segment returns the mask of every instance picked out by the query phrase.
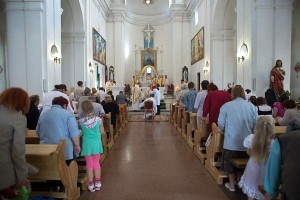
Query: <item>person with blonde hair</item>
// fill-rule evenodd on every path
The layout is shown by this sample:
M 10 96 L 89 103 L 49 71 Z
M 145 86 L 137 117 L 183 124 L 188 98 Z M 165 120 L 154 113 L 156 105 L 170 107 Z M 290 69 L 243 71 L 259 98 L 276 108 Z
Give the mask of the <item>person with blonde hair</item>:
M 264 195 L 258 191 L 258 186 L 264 184 L 265 171 L 270 149 L 271 142 L 274 135 L 274 121 L 271 117 L 267 116 L 260 116 L 257 120 L 255 130 L 255 134 L 251 134 L 246 137 L 244 141 L 244 145 L 247 149 L 247 153 L 251 156 L 250 157 L 243 175 L 239 183 L 239 186 L 248 197 L 248 200 L 265 200 Z
M 102 118 L 95 116 L 94 112 L 94 108 L 91 101 L 86 100 L 82 102 L 81 107 L 84 117 L 79 120 L 80 127 L 82 131 L 82 147 L 81 156 L 85 156 L 86 164 L 86 170 L 88 182 L 88 189 L 92 192 L 100 190 L 102 185 L 101 182 L 101 177 L 100 154 L 104 153 L 101 136 L 101 133 L 104 133 L 104 128 L 102 122 Z M 93 181 L 95 176 L 95 182 Z

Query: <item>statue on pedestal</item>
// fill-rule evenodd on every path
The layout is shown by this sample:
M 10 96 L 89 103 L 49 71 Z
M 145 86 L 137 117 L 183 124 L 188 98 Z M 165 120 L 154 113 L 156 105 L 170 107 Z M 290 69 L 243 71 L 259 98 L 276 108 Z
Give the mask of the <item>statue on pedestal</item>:
M 284 88 L 283 83 L 285 72 L 282 68 L 282 61 L 277 59 L 276 64 L 272 69 L 270 73 L 270 87 L 276 92 L 278 96 L 283 92 Z

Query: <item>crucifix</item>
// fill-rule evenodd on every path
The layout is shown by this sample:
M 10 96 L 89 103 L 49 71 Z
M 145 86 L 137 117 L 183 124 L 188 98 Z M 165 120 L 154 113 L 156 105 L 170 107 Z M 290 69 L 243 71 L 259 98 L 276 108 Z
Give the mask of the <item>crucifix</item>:
M 144 48 L 153 48 L 154 44 L 153 46 L 153 37 L 151 42 L 151 35 L 154 31 L 154 30 L 149 24 L 142 30 L 144 33 L 144 44 Z M 147 43 L 145 43 L 146 42 L 147 40 Z

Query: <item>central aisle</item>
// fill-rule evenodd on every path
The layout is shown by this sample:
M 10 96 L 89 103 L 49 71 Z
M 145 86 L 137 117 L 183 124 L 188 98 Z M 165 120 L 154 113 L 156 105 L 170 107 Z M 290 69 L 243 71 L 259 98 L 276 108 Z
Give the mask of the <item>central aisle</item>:
M 109 153 L 102 166 L 102 178 L 103 186 L 101 191 L 92 193 L 88 192 L 84 192 L 80 199 L 85 200 L 89 199 L 114 200 L 184 200 L 202 200 L 226 200 L 228 199 L 210 175 L 205 170 L 204 166 L 194 154 L 175 129 L 169 122 L 130 122 L 120 136 Z

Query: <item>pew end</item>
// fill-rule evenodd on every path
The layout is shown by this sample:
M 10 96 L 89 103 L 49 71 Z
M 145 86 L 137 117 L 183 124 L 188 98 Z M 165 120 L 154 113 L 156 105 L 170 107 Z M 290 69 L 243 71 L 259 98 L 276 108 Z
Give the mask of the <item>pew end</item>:
M 77 186 L 78 171 L 78 167 L 76 161 L 72 161 L 68 167 L 66 163 L 64 155 L 65 155 L 65 149 L 66 141 L 62 140 L 59 144 L 50 144 L 52 145 L 44 144 L 26 144 L 26 158 L 27 162 L 35 166 L 39 169 L 39 172 L 33 175 L 29 176 L 29 180 L 34 183 L 38 182 L 42 184 L 48 181 L 61 181 L 63 187 L 61 191 L 57 192 L 53 192 L 49 190 L 45 190 L 39 191 L 38 188 L 32 187 L 31 196 L 37 195 L 41 195 L 54 198 L 62 198 L 66 200 L 74 200 L 80 198 L 80 190 Z
M 196 120 L 198 120 L 199 128 L 198 126 L 195 132 L 195 144 L 194 151 L 195 155 L 199 158 L 203 165 L 206 159 L 206 148 L 205 143 L 207 139 L 209 134 L 208 131 L 208 125 L 203 119 L 202 121 L 202 117 L 200 117 Z

